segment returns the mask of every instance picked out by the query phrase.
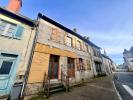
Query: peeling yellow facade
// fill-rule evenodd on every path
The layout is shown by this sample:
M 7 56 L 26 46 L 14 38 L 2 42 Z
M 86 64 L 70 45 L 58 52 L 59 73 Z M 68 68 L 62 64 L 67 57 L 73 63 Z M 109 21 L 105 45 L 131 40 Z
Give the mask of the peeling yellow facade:
M 49 60 L 50 54 L 62 56 L 66 57 L 77 58 L 77 55 L 74 53 L 69 51 L 63 50 L 53 47 L 48 46 L 43 44 L 37 43 L 35 48 L 35 52 L 33 58 L 31 67 L 29 76 L 28 81 L 28 83 L 34 83 L 43 82 L 44 78 L 45 71 L 47 74 L 48 72 L 49 64 Z

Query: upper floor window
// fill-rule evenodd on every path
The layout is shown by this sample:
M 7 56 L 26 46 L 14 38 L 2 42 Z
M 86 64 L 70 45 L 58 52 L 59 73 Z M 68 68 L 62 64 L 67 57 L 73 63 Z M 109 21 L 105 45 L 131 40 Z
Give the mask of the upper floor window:
M 82 51 L 86 51 L 86 48 L 84 43 L 81 43 L 81 49 Z
M 68 36 L 66 38 L 66 45 L 72 47 L 72 38 Z
M 100 57 L 100 52 L 94 49 L 93 50 L 94 56 Z
M 96 50 L 93 49 L 93 52 L 94 56 L 97 56 L 97 54 Z
M 56 42 L 60 42 L 61 40 L 60 41 L 61 37 L 60 39 L 61 36 L 60 31 L 54 28 L 52 28 L 52 30 L 51 39 Z
M 85 43 L 86 51 L 86 52 L 90 53 L 90 50 L 88 45 L 86 44 Z
M 81 43 L 78 39 L 77 44 L 77 49 L 80 50 L 81 50 Z
M 22 33 L 23 31 L 23 27 L 9 22 L 8 21 L 2 20 L 0 18 L 0 35 L 1 35 L 9 37 L 17 38 L 21 38 Z

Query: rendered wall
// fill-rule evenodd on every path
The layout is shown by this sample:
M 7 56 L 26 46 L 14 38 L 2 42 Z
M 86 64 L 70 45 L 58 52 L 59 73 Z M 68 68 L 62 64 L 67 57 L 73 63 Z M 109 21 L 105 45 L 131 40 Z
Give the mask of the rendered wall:
M 16 66 L 11 75 L 9 80 L 12 80 L 10 81 L 9 82 L 9 86 L 4 90 L 0 90 L 0 95 L 5 95 L 9 93 L 12 86 L 15 82 L 21 82 L 23 81 L 23 77 L 20 78 L 19 75 L 24 75 L 27 67 L 30 56 L 31 49 L 33 44 L 33 40 L 35 35 L 35 31 L 31 29 L 31 27 L 24 24 L 18 21 L 16 21 L 16 20 L 3 15 L 0 15 L 0 19 L 2 19 L 16 24 L 20 25 L 24 27 L 24 31 L 23 31 L 21 39 L 15 39 L 3 36 L 0 36 L 0 52 L 8 53 L 12 54 L 16 53 L 15 54 L 19 55 L 19 62 L 16 63 Z M 0 80 L 0 83 L 4 82 L 2 81 L 4 80 Z M 6 90 L 6 94 L 2 94 L 5 93 Z

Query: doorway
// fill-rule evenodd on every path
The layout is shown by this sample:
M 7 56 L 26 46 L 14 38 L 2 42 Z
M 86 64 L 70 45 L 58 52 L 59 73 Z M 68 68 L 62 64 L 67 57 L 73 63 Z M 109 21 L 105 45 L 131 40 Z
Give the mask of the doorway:
M 74 58 L 72 58 L 68 57 L 67 63 L 68 67 L 68 74 L 70 78 L 75 77 L 75 69 Z
M 59 56 L 55 55 L 50 55 L 49 67 L 48 74 L 49 78 L 52 79 L 58 79 L 59 67 Z
M 102 74 L 101 64 L 102 65 L 100 62 L 95 62 L 96 71 L 98 74 L 98 75 Z

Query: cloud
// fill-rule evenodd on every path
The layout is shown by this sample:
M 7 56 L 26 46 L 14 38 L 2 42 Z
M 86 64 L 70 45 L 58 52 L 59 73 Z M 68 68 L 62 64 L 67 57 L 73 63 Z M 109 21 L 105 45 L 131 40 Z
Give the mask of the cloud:
M 121 32 L 115 33 L 107 33 L 109 34 L 105 33 L 103 33 L 95 32 L 97 33 L 89 34 L 91 41 L 95 42 L 94 43 L 102 48 L 102 51 L 105 49 L 108 55 L 118 64 L 124 63 L 123 62 L 123 54 L 122 54 L 125 48 L 126 49 L 130 49 L 130 48 L 133 44 L 133 35 L 132 37 L 131 33 L 124 34 L 126 33 L 123 32 L 119 33 Z
M 98 33 L 93 33 L 95 34 L 90 34 L 91 40 L 96 44 L 99 46 L 101 46 L 101 48 L 106 49 L 107 53 L 112 54 L 122 53 L 124 50 L 125 49 L 129 49 L 133 44 L 133 36 L 130 34 L 126 34 L 120 33 L 122 34 L 118 33 L 120 34 L 109 33 L 111 34 L 100 33 L 102 34 Z

